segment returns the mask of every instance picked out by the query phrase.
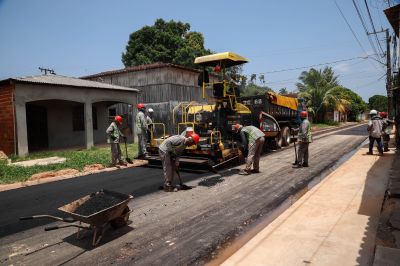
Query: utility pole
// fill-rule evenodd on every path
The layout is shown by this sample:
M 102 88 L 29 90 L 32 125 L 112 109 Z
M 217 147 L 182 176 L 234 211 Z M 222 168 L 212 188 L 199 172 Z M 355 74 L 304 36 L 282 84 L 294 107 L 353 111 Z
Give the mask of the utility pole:
M 389 118 L 392 114 L 392 80 L 391 75 L 392 71 L 391 66 L 390 47 L 390 40 L 389 29 L 386 29 L 386 38 L 387 50 L 386 54 L 387 58 L 387 82 L 386 87 L 388 99 L 388 110 Z
M 392 114 L 392 105 L 393 107 L 392 98 L 392 75 L 391 62 L 390 49 L 390 45 L 391 37 L 390 39 L 389 29 L 384 29 L 386 30 L 382 30 L 369 33 L 367 33 L 368 35 L 372 34 L 376 34 L 385 32 L 386 34 L 386 44 L 387 48 L 386 55 L 386 65 L 387 71 L 386 76 L 387 74 L 386 81 L 386 88 L 388 100 L 387 107 L 388 105 L 388 113 L 390 117 Z

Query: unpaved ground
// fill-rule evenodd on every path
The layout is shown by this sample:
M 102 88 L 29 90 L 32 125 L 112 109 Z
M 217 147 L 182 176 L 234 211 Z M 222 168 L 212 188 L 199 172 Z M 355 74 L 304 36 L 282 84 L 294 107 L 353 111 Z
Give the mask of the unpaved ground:
M 218 247 L 239 233 L 252 221 L 269 212 L 295 192 L 301 190 L 316 176 L 335 163 L 345 154 L 357 147 L 366 137 L 366 126 L 362 125 L 316 140 L 311 146 L 310 168 L 292 169 L 291 164 L 294 158 L 292 149 L 269 154 L 262 159 L 261 166 L 262 173 L 248 176 L 238 176 L 235 169 L 226 170 L 222 175 L 197 175 L 184 173 L 183 178 L 191 180 L 186 184 L 196 186 L 193 190 L 168 193 L 155 190 L 161 181 L 161 171 L 157 169 L 136 168 L 101 174 L 49 184 L 0 193 L 1 213 L 10 212 L 8 216 L 0 218 L 0 263 L 22 265 L 94 265 L 124 264 L 129 265 L 174 265 L 203 264 Z M 94 248 L 90 247 L 91 234 L 79 241 L 74 238 L 75 229 L 64 229 L 56 231 L 43 232 L 43 223 L 27 221 L 22 224 L 17 221 L 17 216 L 52 212 L 61 205 L 99 188 L 106 188 L 139 196 L 131 202 L 130 206 L 133 211 L 131 215 L 132 225 L 119 230 L 108 230 L 100 246 Z M 28 204 L 24 199 L 36 200 L 34 207 Z M 39 196 L 38 191 L 43 191 Z

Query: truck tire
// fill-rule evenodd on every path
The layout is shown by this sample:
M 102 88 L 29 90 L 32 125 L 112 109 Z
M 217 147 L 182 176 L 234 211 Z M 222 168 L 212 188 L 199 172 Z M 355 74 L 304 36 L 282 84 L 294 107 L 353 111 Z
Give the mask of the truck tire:
M 290 131 L 289 127 L 284 127 L 282 131 L 282 146 L 285 147 L 283 146 L 287 146 L 289 145 L 291 140 Z
M 271 141 L 271 149 L 276 150 L 280 149 L 282 146 L 282 137 L 280 133 Z

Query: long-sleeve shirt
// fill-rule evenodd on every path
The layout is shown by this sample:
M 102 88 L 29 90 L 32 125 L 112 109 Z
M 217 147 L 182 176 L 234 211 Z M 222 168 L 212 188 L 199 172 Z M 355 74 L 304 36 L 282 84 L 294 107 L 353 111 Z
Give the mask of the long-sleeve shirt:
M 382 137 L 383 129 L 383 122 L 382 118 L 378 116 L 375 116 L 371 118 L 368 123 L 368 127 L 369 135 L 372 137 L 376 138 L 380 138 Z
M 304 119 L 300 125 L 299 131 L 298 135 L 299 141 L 311 143 L 312 141 L 311 125 L 308 119 Z
M 119 129 L 115 122 L 112 122 L 109 127 L 108 127 L 106 131 L 107 137 L 107 143 L 119 143 L 120 141 L 120 137 L 122 137 L 124 136 Z
M 159 147 L 160 150 L 166 153 L 171 153 L 172 156 L 176 157 L 176 160 L 178 160 L 181 154 L 182 154 L 186 147 L 185 141 L 186 137 L 179 135 L 175 135 L 170 137 L 163 141 L 161 145 Z
M 261 131 L 261 130 L 254 126 L 246 126 L 241 129 L 240 134 L 243 146 L 244 144 L 246 148 L 247 144 L 249 146 L 253 145 L 256 141 L 258 139 L 265 136 L 264 132 Z
M 141 111 L 139 111 L 136 116 L 136 126 L 137 134 L 146 134 L 147 128 L 147 121 L 145 114 Z

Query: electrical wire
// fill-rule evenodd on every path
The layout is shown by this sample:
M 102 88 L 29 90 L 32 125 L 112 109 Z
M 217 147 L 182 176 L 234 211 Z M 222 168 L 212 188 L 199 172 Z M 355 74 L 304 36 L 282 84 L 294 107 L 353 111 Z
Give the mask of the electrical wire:
M 367 1 L 368 0 L 364 0 L 365 5 L 368 13 L 369 18 L 375 38 L 382 54 L 384 54 L 384 52 L 379 40 L 376 33 L 376 29 L 371 15 Z

